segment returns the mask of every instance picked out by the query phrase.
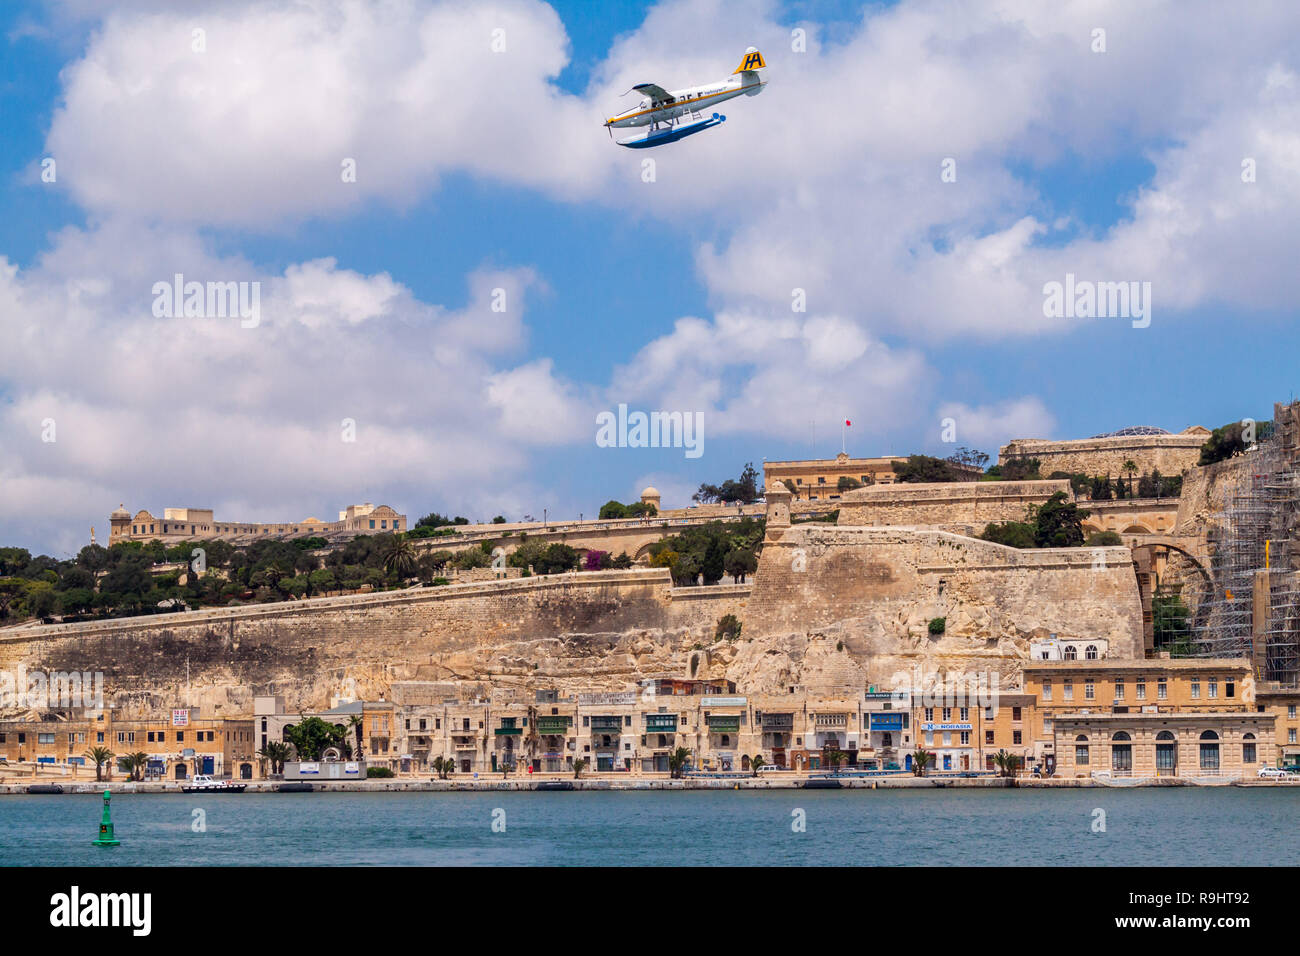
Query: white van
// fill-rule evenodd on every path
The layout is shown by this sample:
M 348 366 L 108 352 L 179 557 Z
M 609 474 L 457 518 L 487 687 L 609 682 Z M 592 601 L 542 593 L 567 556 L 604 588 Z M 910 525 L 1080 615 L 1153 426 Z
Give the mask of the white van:
M 785 772 L 790 772 L 788 768 L 782 767 L 772 764 L 765 764 L 756 771 L 760 774 L 778 773 Z

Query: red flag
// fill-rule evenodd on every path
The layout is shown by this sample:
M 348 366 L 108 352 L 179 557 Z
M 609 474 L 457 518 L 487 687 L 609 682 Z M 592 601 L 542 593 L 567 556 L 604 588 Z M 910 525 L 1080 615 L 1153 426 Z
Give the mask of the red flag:
M 851 426 L 851 421 L 846 419 L 845 421 L 845 425 L 847 426 Z

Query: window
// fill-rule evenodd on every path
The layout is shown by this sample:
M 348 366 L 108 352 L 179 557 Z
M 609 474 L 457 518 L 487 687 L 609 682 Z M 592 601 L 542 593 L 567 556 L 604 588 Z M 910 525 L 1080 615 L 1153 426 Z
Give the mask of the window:
M 1217 699 L 1218 695 L 1218 682 L 1217 678 L 1209 678 L 1207 682 L 1208 699 Z
M 1157 699 L 1162 700 L 1167 699 L 1167 678 L 1159 678 L 1157 685 Z
M 1091 700 L 1095 699 L 1095 685 L 1093 680 L 1090 679 L 1084 682 L 1084 696 L 1086 700 Z
M 1218 736 L 1214 731 L 1207 730 L 1200 735 L 1200 767 L 1203 770 L 1216 771 L 1220 768 Z
M 1098 648 L 1094 645 L 1088 645 L 1085 651 L 1085 658 L 1088 660 L 1094 660 L 1098 659 Z
M 1256 751 L 1255 734 L 1247 732 L 1243 736 L 1243 763 L 1253 763 L 1257 762 Z
M 960 744 L 963 746 L 969 746 L 970 742 L 970 734 L 967 730 L 960 733 Z
M 1012 734 L 1013 736 L 1013 745 L 1022 745 L 1022 730 L 1013 730 Z
M 934 718 L 934 708 L 927 707 L 924 712 L 926 717 L 924 718 L 926 722 L 933 722 Z
M 942 720 L 946 722 L 950 720 L 951 716 L 951 708 L 945 706 L 942 710 Z
M 1052 685 L 1050 681 L 1044 681 L 1042 688 L 1042 697 L 1044 701 L 1052 701 Z
M 1077 651 L 1075 647 L 1071 645 L 1067 645 L 1064 651 L 1063 659 L 1071 661 L 1077 660 Z
M 1235 697 L 1235 682 L 1231 679 L 1225 679 L 1225 698 L 1231 699 Z
M 1295 704 L 1288 705 L 1288 713 L 1287 715 L 1289 719 L 1295 719 L 1297 715 L 1297 708 Z
M 1116 679 L 1114 687 L 1114 700 L 1123 700 L 1125 697 L 1125 685 L 1123 679 Z
M 1292 744 L 1297 743 L 1297 731 L 1295 727 L 1290 727 L 1292 728 L 1288 728 L 1288 743 Z
M 1135 685 L 1136 699 L 1141 701 L 1146 699 L 1146 689 L 1145 678 L 1140 677 L 1136 680 Z
M 54 744 L 55 740 L 55 734 L 51 733 L 38 733 L 38 744 Z
M 961 721 L 967 721 L 969 718 L 969 707 L 962 707 L 959 711 L 959 717 Z
M 990 730 L 985 730 L 985 744 L 990 746 L 994 744 L 994 731 Z
M 1012 722 L 1020 722 L 1022 719 L 1022 708 L 1018 706 L 1013 706 L 1012 711 Z
M 1132 768 L 1132 748 L 1130 735 L 1124 731 L 1118 731 L 1112 736 L 1111 755 L 1111 770 L 1119 772 L 1130 772 Z
M 1072 681 L 1067 679 L 1063 681 L 1062 690 L 1063 688 L 1063 699 L 1066 701 L 1073 701 L 1073 686 Z
M 184 742 L 184 731 L 176 731 L 176 742 Z
M 1075 764 L 1085 766 L 1089 764 L 1089 748 L 1087 744 L 1076 744 L 1075 751 Z
M 943 746 L 951 746 L 952 740 L 951 732 L 943 732 Z
M 1196 700 L 1200 699 L 1201 693 L 1201 686 L 1199 678 L 1193 678 L 1191 682 L 1191 699 Z

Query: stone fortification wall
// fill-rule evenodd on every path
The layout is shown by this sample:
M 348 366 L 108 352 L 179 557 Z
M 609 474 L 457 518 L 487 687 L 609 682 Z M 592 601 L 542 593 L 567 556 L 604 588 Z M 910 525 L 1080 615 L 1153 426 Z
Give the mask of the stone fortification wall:
M 894 673 L 918 667 L 928 670 L 999 673 L 1003 687 L 1016 684 L 1019 663 L 1027 658 L 1031 639 L 1108 639 L 1111 657 L 1130 658 L 1142 655 L 1142 608 L 1128 548 L 1019 550 L 939 531 L 904 528 L 863 528 L 796 525 L 765 545 L 745 617 L 743 638 L 722 664 L 714 652 L 711 676 L 724 669 L 727 676 L 755 692 L 776 693 L 801 684 L 823 693 L 868 683 L 887 684 Z M 931 634 L 929 621 L 945 618 L 943 633 Z
M 1046 475 L 1057 471 L 1086 474 L 1090 476 L 1122 476 L 1124 462 L 1132 460 L 1142 474 L 1158 469 L 1162 475 L 1178 475 L 1197 464 L 1202 446 L 1208 436 L 1198 432 L 1193 434 L 1123 436 L 1066 441 L 1053 441 L 1037 439 L 1016 439 L 1001 447 L 999 454 L 999 464 L 1004 465 L 1012 458 L 1037 458 L 1040 462 L 1040 473 Z
M 989 522 L 1025 521 L 1029 507 L 1043 504 L 1057 491 L 1071 495 L 1069 481 L 1057 480 L 1003 482 L 999 481 L 939 483 L 902 483 L 872 486 L 846 493 L 840 502 L 839 525 L 856 527 L 900 525 L 911 526 L 930 526 L 967 533 L 982 531 Z
M 42 626 L 7 632 L 0 640 L 0 670 L 103 671 L 106 696 L 124 715 L 149 714 L 184 704 L 198 705 L 204 717 L 249 714 L 253 694 L 283 694 L 290 709 L 328 707 L 338 696 L 391 699 L 391 684 L 402 681 L 440 681 L 464 687 L 498 684 L 519 687 L 523 693 L 552 685 L 563 690 L 621 690 L 647 676 L 682 676 L 689 647 L 712 640 L 718 618 L 729 613 L 741 616 L 751 588 L 673 589 L 666 569 L 582 573 L 136 618 L 100 623 Z

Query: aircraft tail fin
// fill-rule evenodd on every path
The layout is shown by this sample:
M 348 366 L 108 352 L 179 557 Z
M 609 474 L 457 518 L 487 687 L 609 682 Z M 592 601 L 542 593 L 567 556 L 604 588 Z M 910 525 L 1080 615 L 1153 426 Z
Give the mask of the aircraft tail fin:
M 739 73 L 765 68 L 766 64 L 761 52 L 756 48 L 751 46 L 747 49 L 740 65 L 733 71 L 733 75 Z

